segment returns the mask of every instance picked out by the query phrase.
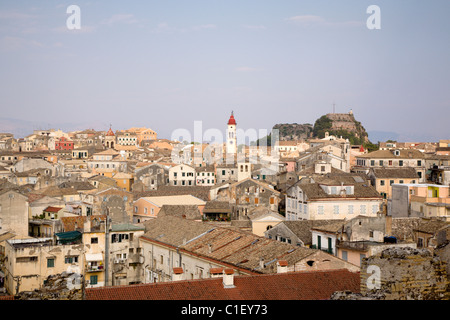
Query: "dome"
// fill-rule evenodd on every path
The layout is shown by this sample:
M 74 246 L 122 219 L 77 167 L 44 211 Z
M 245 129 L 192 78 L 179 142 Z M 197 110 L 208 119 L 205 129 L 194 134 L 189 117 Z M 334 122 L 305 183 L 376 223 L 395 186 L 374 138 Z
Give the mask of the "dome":
M 114 132 L 112 131 L 111 126 L 110 128 L 106 134 L 106 136 L 115 136 Z
M 236 121 L 234 117 L 233 112 L 232 112 L 228 122 L 228 125 L 236 125 Z

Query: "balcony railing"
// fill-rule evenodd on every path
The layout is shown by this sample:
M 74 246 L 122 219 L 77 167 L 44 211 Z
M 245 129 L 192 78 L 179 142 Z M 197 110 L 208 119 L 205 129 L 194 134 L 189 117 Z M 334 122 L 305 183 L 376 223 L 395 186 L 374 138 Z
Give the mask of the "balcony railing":
M 86 269 L 86 272 L 95 272 L 104 271 L 104 266 L 102 265 L 88 265 Z

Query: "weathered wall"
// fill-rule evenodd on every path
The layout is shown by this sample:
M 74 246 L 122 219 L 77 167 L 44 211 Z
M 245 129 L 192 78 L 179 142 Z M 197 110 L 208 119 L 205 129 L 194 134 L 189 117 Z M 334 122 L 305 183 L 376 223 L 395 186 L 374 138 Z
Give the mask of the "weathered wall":
M 80 274 L 70 273 L 63 272 L 63 273 L 55 275 L 50 276 L 45 280 L 44 285 L 40 290 L 20 292 L 15 298 L 17 300 L 80 300 L 83 298 L 82 289 L 82 283 L 83 279 Z
M 363 260 L 361 268 L 361 295 L 368 295 L 378 292 L 383 294 L 386 300 L 446 300 L 450 299 L 449 286 L 446 269 L 446 263 L 437 257 L 432 255 L 430 251 L 426 249 L 400 248 L 392 248 L 383 251 L 379 256 L 372 256 Z M 371 281 L 373 274 L 368 272 L 368 267 L 374 265 L 380 267 L 380 282 L 381 288 L 378 290 L 369 288 L 367 284 Z

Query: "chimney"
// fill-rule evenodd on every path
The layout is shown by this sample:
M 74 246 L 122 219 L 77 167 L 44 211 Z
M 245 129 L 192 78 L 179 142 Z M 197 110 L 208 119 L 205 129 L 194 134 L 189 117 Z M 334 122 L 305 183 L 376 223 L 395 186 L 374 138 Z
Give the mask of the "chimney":
M 86 217 L 85 221 L 84 222 L 83 228 L 84 232 L 91 232 L 91 222 L 90 217 Z
M 264 259 L 262 256 L 260 259 L 259 265 L 260 263 L 260 269 L 264 269 L 265 267 L 264 263 Z
M 183 280 L 184 276 L 184 273 L 183 268 L 179 267 L 174 267 L 173 270 L 172 281 L 178 281 Z
M 277 263 L 277 273 L 285 273 L 287 272 L 288 262 L 285 260 L 279 260 Z
M 208 244 L 208 253 L 211 254 L 212 252 L 212 244 Z
M 234 270 L 232 269 L 225 269 L 224 271 L 223 278 L 223 282 L 224 288 L 234 288 Z
M 224 272 L 224 269 L 222 268 L 211 268 L 210 271 L 211 278 L 215 278 L 222 277 Z
M 392 216 L 387 216 L 386 214 L 385 218 L 386 217 L 385 223 L 386 223 L 385 233 L 388 235 L 390 235 L 392 232 Z

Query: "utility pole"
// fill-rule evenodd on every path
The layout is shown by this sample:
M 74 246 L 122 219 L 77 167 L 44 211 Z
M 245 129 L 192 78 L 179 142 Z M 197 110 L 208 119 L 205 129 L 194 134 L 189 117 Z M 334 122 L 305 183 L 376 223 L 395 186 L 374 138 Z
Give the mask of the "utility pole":
M 109 276 L 109 221 L 110 217 L 109 216 L 109 209 L 108 207 L 106 208 L 107 212 L 106 221 L 105 240 L 105 286 L 108 286 Z
M 14 278 L 14 281 L 15 279 L 17 283 L 16 288 L 16 296 L 20 295 L 19 294 L 19 290 L 22 278 L 21 276 L 12 277 Z

